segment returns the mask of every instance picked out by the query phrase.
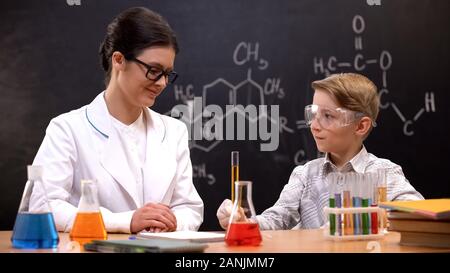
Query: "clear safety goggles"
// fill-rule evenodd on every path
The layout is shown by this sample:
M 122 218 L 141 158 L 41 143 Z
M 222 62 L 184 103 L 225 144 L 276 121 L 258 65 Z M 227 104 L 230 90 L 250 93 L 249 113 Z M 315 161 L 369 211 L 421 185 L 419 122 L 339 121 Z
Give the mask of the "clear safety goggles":
M 317 120 L 321 127 L 326 129 L 331 128 L 335 128 L 344 127 L 349 125 L 355 121 L 361 118 L 366 115 L 363 113 L 354 111 L 342 108 L 332 108 L 324 106 L 312 104 L 305 107 L 305 120 L 307 125 L 310 126 L 314 120 Z

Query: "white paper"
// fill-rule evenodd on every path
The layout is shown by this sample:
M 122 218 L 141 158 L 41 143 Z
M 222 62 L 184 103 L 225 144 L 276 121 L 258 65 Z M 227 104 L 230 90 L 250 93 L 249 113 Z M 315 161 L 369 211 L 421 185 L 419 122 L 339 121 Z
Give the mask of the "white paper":
M 143 238 L 166 238 L 173 239 L 188 240 L 198 242 L 213 242 L 224 241 L 225 236 L 225 232 L 212 232 L 190 231 L 176 231 L 174 232 L 161 232 L 157 233 L 147 232 L 142 232 L 138 233 L 137 237 L 142 239 Z

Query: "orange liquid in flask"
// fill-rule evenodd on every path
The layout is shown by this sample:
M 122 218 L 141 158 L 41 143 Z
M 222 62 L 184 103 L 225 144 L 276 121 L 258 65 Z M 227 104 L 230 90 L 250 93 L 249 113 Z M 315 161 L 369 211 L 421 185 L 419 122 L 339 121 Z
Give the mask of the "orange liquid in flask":
M 225 240 L 228 245 L 232 246 L 241 245 L 245 245 L 258 246 L 262 240 L 260 231 L 257 223 L 241 222 L 236 222 L 229 225 Z
M 107 239 L 107 234 L 102 217 L 100 212 L 78 212 L 73 227 L 70 233 L 70 238 L 79 241 L 83 243 L 95 239 Z

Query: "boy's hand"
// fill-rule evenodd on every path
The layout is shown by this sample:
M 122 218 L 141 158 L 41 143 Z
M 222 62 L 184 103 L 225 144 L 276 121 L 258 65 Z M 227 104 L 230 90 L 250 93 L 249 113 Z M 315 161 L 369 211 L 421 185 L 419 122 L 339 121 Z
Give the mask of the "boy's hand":
M 220 225 L 223 229 L 227 229 L 230 220 L 231 212 L 232 214 L 233 205 L 232 201 L 228 199 L 225 199 L 220 206 L 217 211 L 216 215 L 219 221 Z M 241 207 L 238 214 L 237 212 L 233 217 L 233 221 L 237 221 L 246 219 L 245 215 Z

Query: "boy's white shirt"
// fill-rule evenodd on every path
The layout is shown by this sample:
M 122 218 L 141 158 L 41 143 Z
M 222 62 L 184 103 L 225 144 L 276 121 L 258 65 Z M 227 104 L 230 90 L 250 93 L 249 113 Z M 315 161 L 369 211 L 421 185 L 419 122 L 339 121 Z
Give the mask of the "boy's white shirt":
M 275 205 L 265 210 L 262 214 L 257 216 L 259 227 L 264 230 L 272 229 L 313 228 L 318 228 L 324 225 L 326 221 L 323 211 L 324 207 L 328 205 L 329 195 L 326 177 L 330 172 L 356 172 L 360 173 L 373 172 L 379 169 L 386 169 L 387 187 L 387 200 L 419 200 L 424 198 L 419 192 L 418 193 L 405 177 L 400 166 L 386 159 L 378 158 L 372 154 L 368 153 L 364 146 L 356 156 L 339 169 L 330 161 L 328 153 L 324 158 L 316 159 L 295 168 L 291 174 L 288 184 L 285 185 Z

